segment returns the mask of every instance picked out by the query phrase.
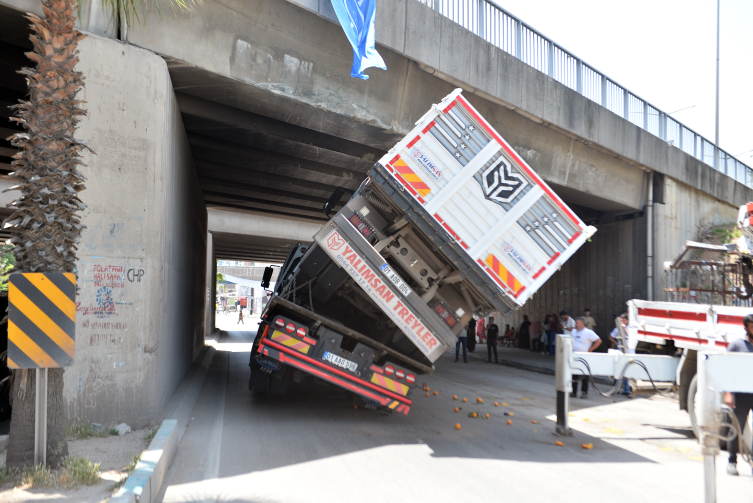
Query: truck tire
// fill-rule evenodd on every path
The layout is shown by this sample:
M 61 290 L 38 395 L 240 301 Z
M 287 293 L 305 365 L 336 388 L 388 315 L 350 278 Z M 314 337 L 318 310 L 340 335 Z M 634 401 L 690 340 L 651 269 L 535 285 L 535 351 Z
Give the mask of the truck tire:
M 269 382 L 268 391 L 270 395 L 276 396 L 280 396 L 285 395 L 287 391 L 289 386 L 290 378 L 289 373 L 286 368 L 280 377 L 272 377 L 268 378 Z
M 687 400 L 688 412 L 690 417 L 692 429 L 694 434 L 696 438 L 700 438 L 700 429 L 697 421 L 695 407 L 695 400 L 697 392 L 697 382 L 698 376 L 694 375 L 690 383 Z
M 263 394 L 268 392 L 270 387 L 270 376 L 266 373 L 262 371 L 260 366 L 253 358 L 250 365 L 251 373 L 249 383 L 249 390 L 255 393 Z

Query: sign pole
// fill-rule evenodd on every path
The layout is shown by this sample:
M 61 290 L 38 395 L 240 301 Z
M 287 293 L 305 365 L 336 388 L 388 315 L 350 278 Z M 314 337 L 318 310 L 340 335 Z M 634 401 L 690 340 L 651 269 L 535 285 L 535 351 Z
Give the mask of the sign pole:
M 41 465 L 46 468 L 47 427 L 47 398 L 48 368 L 36 368 L 35 427 L 35 451 L 34 460 L 35 466 Z

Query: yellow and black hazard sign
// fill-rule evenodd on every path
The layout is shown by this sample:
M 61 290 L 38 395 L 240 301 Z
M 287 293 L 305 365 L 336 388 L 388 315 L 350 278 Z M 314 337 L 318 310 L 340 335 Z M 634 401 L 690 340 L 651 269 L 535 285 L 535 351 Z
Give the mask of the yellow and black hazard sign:
M 75 303 L 76 279 L 74 273 L 15 273 L 10 275 L 8 295 L 9 302 L 8 325 L 8 367 L 16 369 L 68 367 L 74 363 L 75 335 Z

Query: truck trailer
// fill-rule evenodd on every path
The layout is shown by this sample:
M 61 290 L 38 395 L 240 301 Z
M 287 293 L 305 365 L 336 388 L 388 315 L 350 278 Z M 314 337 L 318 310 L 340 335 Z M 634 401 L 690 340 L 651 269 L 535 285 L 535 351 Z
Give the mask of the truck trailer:
M 252 350 L 249 388 L 256 393 L 284 394 L 291 381 L 314 377 L 351 391 L 364 406 L 409 414 L 412 390 L 419 385 L 419 375 L 432 374 L 435 362 L 456 343 L 456 338 L 470 318 L 497 311 L 502 315 L 523 305 L 596 231 L 581 220 L 476 111 L 457 89 L 424 115 L 409 134 L 375 164 L 351 199 L 313 237 L 312 245 L 296 245 L 281 268 L 272 298 L 266 307 Z M 324 209 L 327 214 L 341 194 L 336 192 Z

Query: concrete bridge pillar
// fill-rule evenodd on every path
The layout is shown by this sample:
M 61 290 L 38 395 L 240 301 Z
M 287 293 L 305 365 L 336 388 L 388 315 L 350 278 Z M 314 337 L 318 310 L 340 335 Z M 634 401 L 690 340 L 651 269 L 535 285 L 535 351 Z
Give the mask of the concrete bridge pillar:
M 83 171 L 89 180 L 81 198 L 88 206 L 81 219 L 86 226 L 79 248 L 75 365 L 65 372 L 65 390 L 70 420 L 108 424 L 123 421 L 136 428 L 154 424 L 186 372 L 199 345 L 203 344 L 205 326 L 207 214 L 165 60 L 150 52 L 98 36 L 89 36 L 79 45 L 80 62 L 77 68 L 86 76 L 86 88 L 79 98 L 85 100 L 88 116 L 82 120 L 77 136 L 86 141 L 97 154 L 86 155 Z

